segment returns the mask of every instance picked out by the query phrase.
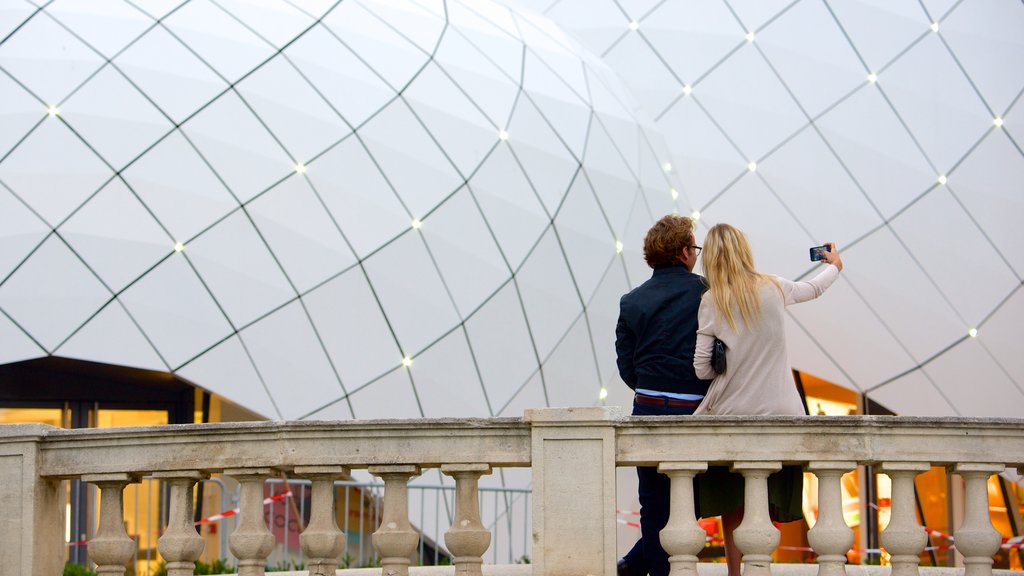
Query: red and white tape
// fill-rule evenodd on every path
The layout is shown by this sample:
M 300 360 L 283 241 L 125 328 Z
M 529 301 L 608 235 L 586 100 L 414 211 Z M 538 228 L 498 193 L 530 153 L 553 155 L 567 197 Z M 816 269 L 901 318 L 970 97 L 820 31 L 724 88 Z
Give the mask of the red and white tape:
M 234 508 L 198 521 L 193 524 L 199 525 L 218 521 L 238 514 L 240 508 Z M 265 506 L 273 502 L 280 501 L 292 496 L 291 490 L 282 493 L 274 495 L 264 499 L 263 504 Z M 87 545 L 89 543 L 88 539 L 74 542 L 68 542 L 67 546 L 71 547 Z
M 954 536 L 942 532 L 928 527 L 922 529 L 931 536 L 947 540 L 951 544 L 925 547 L 923 551 L 941 551 L 955 549 Z M 1001 549 L 1024 549 L 1024 535 L 1011 538 L 1002 538 Z M 814 552 L 813 548 L 803 547 L 780 546 L 779 550 Z M 712 529 L 705 522 L 715 523 L 714 520 L 703 519 L 700 526 L 709 533 L 708 542 L 712 541 Z M 617 518 L 618 523 L 640 529 L 640 524 Z M 617 514 L 639 516 L 639 512 L 616 509 Z M 878 554 L 882 553 L 882 549 L 865 549 L 858 552 Z
M 199 525 L 214 522 L 233 516 L 239 513 L 239 508 L 234 508 L 198 521 L 194 524 Z M 268 505 L 273 502 L 280 501 L 292 496 L 291 491 L 286 491 L 286 492 L 265 498 L 263 502 L 264 506 Z

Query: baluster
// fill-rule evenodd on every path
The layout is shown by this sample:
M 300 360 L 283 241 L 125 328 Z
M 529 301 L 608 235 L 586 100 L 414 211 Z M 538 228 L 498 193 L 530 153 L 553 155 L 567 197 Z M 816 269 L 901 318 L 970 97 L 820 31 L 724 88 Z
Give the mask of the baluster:
M 963 522 L 954 534 L 956 549 L 964 556 L 965 576 L 992 576 L 993 555 L 997 553 L 1001 544 L 1001 535 L 993 528 L 989 509 L 987 483 L 989 476 L 1005 471 L 1005 466 L 998 464 L 969 464 L 964 463 L 955 465 L 955 471 L 965 479 L 965 510 Z
M 266 526 L 263 500 L 265 480 L 271 475 L 272 470 L 265 468 L 224 469 L 224 474 L 234 478 L 241 486 L 240 512 L 238 522 L 234 531 L 229 538 L 229 548 L 238 560 L 238 576 L 264 576 L 266 561 L 275 546 L 275 538 Z
M 369 473 L 382 478 L 385 482 L 384 507 L 380 526 L 372 536 L 373 545 L 381 555 L 382 569 L 382 576 L 408 576 L 411 555 L 416 548 L 419 538 L 418 533 L 413 529 L 408 519 L 408 484 L 409 479 L 420 474 L 420 467 L 416 465 L 383 465 L 368 467 Z
M 124 576 L 126 567 L 136 551 L 136 542 L 128 536 L 125 528 L 123 512 L 123 491 L 127 484 L 136 482 L 135 478 L 125 473 L 112 473 L 81 476 L 81 480 L 95 485 L 101 490 L 100 501 L 101 499 L 99 526 L 96 534 L 89 542 L 89 554 L 97 566 L 96 574 Z
M 841 479 L 844 474 L 856 467 L 856 462 L 828 461 L 810 462 L 808 468 L 818 478 L 818 517 L 814 526 L 808 533 L 808 540 L 817 555 L 818 567 L 818 576 L 845 576 L 846 554 L 854 543 L 854 533 L 844 520 L 841 491 Z
M 781 462 L 735 462 L 732 467 L 732 471 L 742 473 L 744 480 L 744 509 L 743 520 L 734 532 L 734 540 L 738 548 L 743 552 L 744 576 L 770 576 L 771 555 L 780 542 L 780 532 L 772 523 L 769 513 L 767 491 L 767 478 L 769 474 L 781 469 Z
M 165 480 L 170 487 L 169 516 L 166 531 L 158 540 L 158 549 L 166 562 L 168 576 L 193 576 L 196 562 L 199 558 L 205 546 L 205 541 L 196 531 L 194 521 L 193 488 L 197 482 L 209 476 L 199 471 L 154 472 L 153 477 Z
M 300 536 L 300 543 L 303 551 L 309 559 L 307 563 L 309 576 L 334 576 L 344 546 L 343 533 L 338 527 L 336 516 L 334 481 L 341 476 L 349 476 L 348 468 L 337 466 L 309 466 L 295 468 L 295 473 L 312 481 L 311 510 L 310 521 Z
M 914 487 L 914 480 L 917 475 L 930 469 L 929 463 L 914 463 L 884 462 L 881 467 L 881 471 L 890 477 L 892 485 L 891 498 L 891 512 L 889 524 L 881 534 L 881 544 L 891 556 L 892 576 L 917 576 L 919 572 L 919 557 L 928 541 L 927 534 L 917 520 Z
M 671 484 L 670 505 L 670 516 L 667 524 L 660 533 L 660 540 L 663 547 L 669 555 L 670 569 L 670 576 L 697 576 L 697 554 L 703 549 L 707 539 L 706 533 L 696 521 L 694 505 L 693 482 L 695 475 L 707 469 L 707 464 L 702 462 L 665 462 L 658 465 L 658 471 L 669 476 Z
M 490 546 L 491 534 L 482 524 L 479 511 L 478 482 L 481 475 L 490 474 L 491 469 L 488 464 L 478 463 L 476 464 L 450 464 L 442 465 L 441 472 L 456 479 L 456 493 L 455 520 L 449 530 L 445 533 L 444 540 L 449 550 L 454 554 L 455 572 L 456 576 L 481 576 L 482 556 Z

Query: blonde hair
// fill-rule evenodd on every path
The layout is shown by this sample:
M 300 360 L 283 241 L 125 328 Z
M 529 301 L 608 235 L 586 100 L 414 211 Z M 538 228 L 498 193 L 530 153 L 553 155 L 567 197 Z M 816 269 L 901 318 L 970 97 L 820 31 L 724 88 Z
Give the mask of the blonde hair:
M 709 290 L 718 313 L 729 325 L 736 332 L 737 326 L 733 313 L 734 307 L 738 309 L 745 326 L 750 329 L 755 322 L 759 321 L 761 312 L 759 290 L 763 282 L 772 282 L 781 291 L 781 287 L 774 277 L 756 272 L 751 249 L 746 237 L 739 229 L 727 224 L 717 224 L 711 228 L 705 238 L 702 254 L 702 267 L 709 284 Z

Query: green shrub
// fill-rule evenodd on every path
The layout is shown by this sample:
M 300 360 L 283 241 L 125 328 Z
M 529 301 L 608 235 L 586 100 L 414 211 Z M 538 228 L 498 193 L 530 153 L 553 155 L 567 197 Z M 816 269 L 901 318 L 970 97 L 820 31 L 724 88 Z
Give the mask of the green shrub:
M 306 567 L 304 562 L 295 562 L 288 560 L 283 560 L 274 565 L 267 565 L 265 571 L 268 572 L 275 572 L 298 571 L 305 570 Z
M 85 567 L 78 564 L 66 563 L 63 572 L 63 576 L 97 576 L 95 572 Z
M 234 574 L 236 571 L 234 567 L 226 563 L 221 559 L 215 559 L 212 563 L 208 564 L 201 561 L 195 561 L 194 575 L 209 575 Z M 152 576 L 167 576 L 167 570 L 165 561 L 161 560 L 158 565 L 155 571 L 152 572 Z
M 228 564 L 221 559 L 216 559 L 210 564 L 206 564 L 202 562 L 196 562 L 196 566 L 195 575 L 208 575 L 233 574 L 237 571 L 234 567 Z

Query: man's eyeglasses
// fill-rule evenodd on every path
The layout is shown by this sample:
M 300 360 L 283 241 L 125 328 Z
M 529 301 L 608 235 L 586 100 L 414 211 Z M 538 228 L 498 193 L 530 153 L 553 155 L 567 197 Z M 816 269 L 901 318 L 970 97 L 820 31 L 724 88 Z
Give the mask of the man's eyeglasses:
M 697 255 L 699 255 L 703 247 L 695 245 L 691 245 L 690 248 L 695 250 Z

